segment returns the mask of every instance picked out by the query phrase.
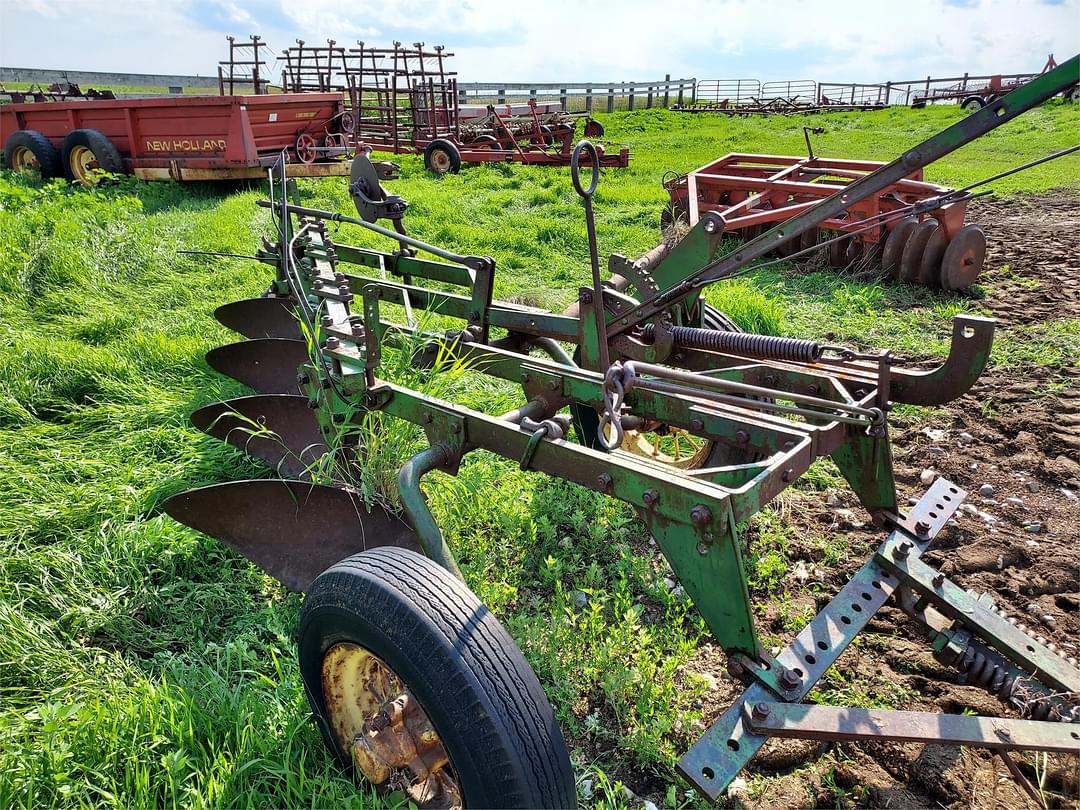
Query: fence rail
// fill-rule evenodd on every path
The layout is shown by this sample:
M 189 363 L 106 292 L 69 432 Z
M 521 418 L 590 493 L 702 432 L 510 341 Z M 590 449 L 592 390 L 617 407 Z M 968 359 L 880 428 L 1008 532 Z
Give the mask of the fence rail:
M 487 103 L 502 105 L 529 101 L 557 101 L 563 111 L 612 112 L 618 109 L 633 110 L 639 108 L 665 107 L 694 100 L 695 78 L 673 79 L 667 74 L 664 79 L 644 82 L 565 82 L 541 83 L 457 82 L 459 105 Z

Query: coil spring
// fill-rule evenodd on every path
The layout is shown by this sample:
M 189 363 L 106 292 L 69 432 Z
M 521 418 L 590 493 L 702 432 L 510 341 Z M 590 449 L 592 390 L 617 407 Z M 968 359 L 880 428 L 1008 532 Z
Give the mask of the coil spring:
M 816 342 L 803 339 L 697 328 L 676 326 L 672 330 L 675 345 L 680 348 L 718 351 L 756 359 L 796 362 L 815 362 L 822 357 L 823 347 Z M 650 324 L 644 330 L 646 340 L 651 339 L 654 331 L 654 325 Z
M 1050 720 L 1066 722 L 1080 722 L 1080 705 L 1064 703 L 1053 700 L 1045 691 L 1029 686 L 1031 679 L 1011 666 L 1001 655 L 972 639 L 953 660 L 940 660 L 956 669 L 962 676 L 961 682 L 979 686 L 1017 710 L 1021 717 L 1034 720 Z M 954 639 L 953 631 L 945 631 L 944 636 Z

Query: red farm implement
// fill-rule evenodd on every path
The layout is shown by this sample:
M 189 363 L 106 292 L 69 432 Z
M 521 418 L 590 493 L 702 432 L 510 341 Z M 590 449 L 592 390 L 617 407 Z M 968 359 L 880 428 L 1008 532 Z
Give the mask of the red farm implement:
M 267 169 L 285 152 L 293 176 L 337 176 L 349 174 L 350 163 L 340 160 L 351 153 L 341 126 L 346 116 L 340 93 L 238 96 L 174 96 L 128 99 L 84 99 L 0 105 L 0 140 L 4 145 L 6 166 L 15 169 L 35 168 L 45 177 L 65 176 L 83 184 L 95 183 L 95 168 L 114 173 L 130 173 L 143 179 L 222 180 L 265 177 Z
M 965 225 L 966 201 L 962 198 L 919 215 L 913 205 L 950 194 L 953 190 L 924 181 L 920 167 L 873 195 L 857 201 L 797 239 L 778 242 L 774 252 L 783 257 L 810 252 L 822 242 L 830 265 L 837 268 L 878 264 L 884 272 L 903 281 L 958 291 L 973 283 L 981 271 L 985 255 L 986 239 L 977 225 Z M 732 153 L 689 173 L 665 180 L 670 199 L 661 221 L 665 228 L 679 218 L 693 227 L 708 211 L 721 215 L 726 231 L 748 241 L 781 223 L 785 222 L 885 165 L 879 162 Z
M 532 165 L 569 165 L 578 123 L 584 117 L 584 135 L 593 139 L 603 136 L 603 125 L 587 116 L 564 112 L 558 104 L 536 103 L 460 106 L 456 74 L 446 67 L 452 55 L 441 46 L 427 48 L 420 42 L 408 48 L 397 42 L 390 48 L 371 48 L 360 42 L 356 48 L 345 48 L 328 39 L 327 46 L 311 46 L 299 39 L 296 46 L 282 52 L 282 86 L 291 93 L 340 91 L 347 96 L 349 109 L 347 120 L 355 145 L 386 152 L 424 154 L 426 168 L 438 174 L 458 171 L 462 163 L 514 162 Z M 606 155 L 598 146 L 602 166 L 625 167 L 630 157 L 627 147 Z

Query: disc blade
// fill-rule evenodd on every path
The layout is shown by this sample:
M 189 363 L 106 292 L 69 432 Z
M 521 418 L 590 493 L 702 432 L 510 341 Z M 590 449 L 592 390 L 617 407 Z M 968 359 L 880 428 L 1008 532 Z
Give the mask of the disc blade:
M 296 318 L 294 317 L 292 300 L 288 298 L 256 298 L 242 300 L 219 306 L 214 313 L 214 317 L 224 326 L 249 338 L 287 338 L 298 339 L 302 337 Z
M 296 478 L 308 478 L 307 470 L 328 450 L 314 413 L 308 406 L 307 397 L 281 394 L 265 395 L 261 394 L 215 403 L 192 412 L 191 421 L 196 428 L 265 461 L 283 477 Z
M 912 231 L 903 249 L 899 263 L 899 277 L 904 281 L 911 283 L 916 283 L 925 247 L 931 236 L 940 227 L 935 219 L 928 219 L 919 223 Z
M 368 509 L 357 495 L 343 489 L 304 482 L 267 479 L 230 482 L 186 491 L 164 501 L 163 510 L 175 520 L 221 541 L 294 591 L 304 592 L 319 573 L 341 560 L 364 550 L 381 546 L 396 546 L 422 552 L 411 528 L 398 516 L 378 506 Z
M 241 382 L 259 393 L 267 394 L 280 393 L 298 393 L 297 369 L 308 361 L 307 345 L 303 340 L 276 338 L 259 338 L 225 345 L 207 352 L 206 359 L 209 365 L 217 371 Z

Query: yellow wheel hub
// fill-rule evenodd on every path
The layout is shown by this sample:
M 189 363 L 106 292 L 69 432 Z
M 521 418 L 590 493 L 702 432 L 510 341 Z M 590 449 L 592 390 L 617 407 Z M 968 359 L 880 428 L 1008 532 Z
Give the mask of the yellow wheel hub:
M 87 186 L 96 185 L 98 180 L 94 173 L 98 166 L 97 158 L 89 148 L 78 144 L 72 148 L 69 154 L 69 165 L 73 178 L 81 184 Z
M 349 753 L 356 768 L 370 783 L 390 789 L 404 789 L 413 801 L 425 808 L 462 808 L 462 796 L 445 749 L 424 710 L 389 666 L 374 654 L 359 645 L 343 642 L 332 646 L 324 656 L 322 666 L 322 685 L 327 717 L 332 733 L 341 749 Z
M 11 157 L 12 164 L 10 167 L 13 171 L 20 172 L 32 170 L 40 170 L 40 164 L 33 152 L 28 147 L 22 146 L 17 146 L 13 151 Z

